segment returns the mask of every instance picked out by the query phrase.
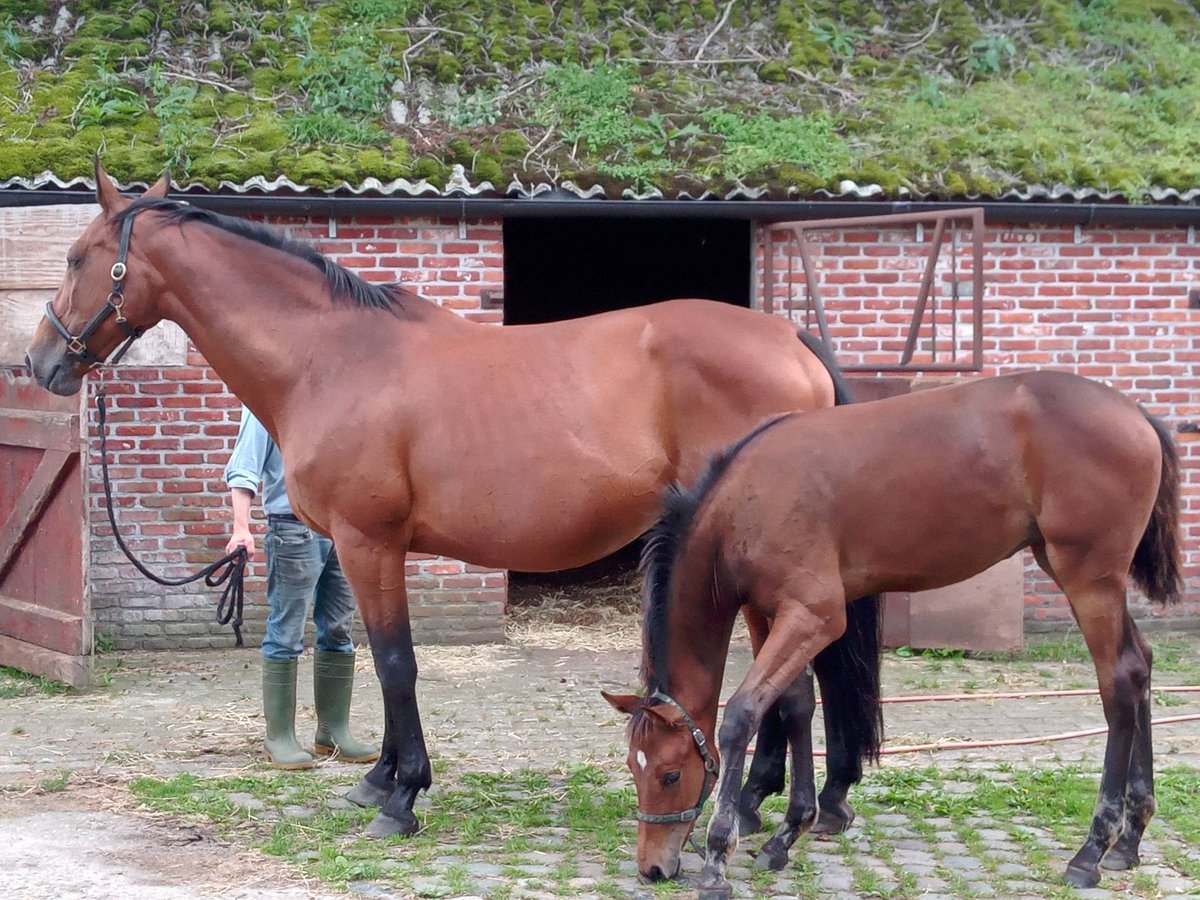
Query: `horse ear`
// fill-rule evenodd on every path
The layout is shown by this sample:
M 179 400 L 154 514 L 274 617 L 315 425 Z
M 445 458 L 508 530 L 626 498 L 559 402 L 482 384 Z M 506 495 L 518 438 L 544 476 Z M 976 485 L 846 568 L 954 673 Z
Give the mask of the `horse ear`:
M 157 182 L 148 189 L 143 196 L 152 197 L 165 198 L 171 186 L 170 170 L 166 170 Z
M 103 168 L 98 152 L 94 158 L 94 174 L 96 189 L 97 201 L 106 214 L 110 215 L 119 209 L 123 199 L 112 181 Z
M 673 728 L 681 728 L 685 725 L 682 712 L 676 705 L 667 703 L 661 703 L 656 705 L 643 707 L 645 713 L 658 719 L 667 726 Z
M 616 710 L 627 715 L 632 715 L 641 699 L 638 695 L 621 695 L 611 694 L 602 690 L 601 693 L 605 700 Z

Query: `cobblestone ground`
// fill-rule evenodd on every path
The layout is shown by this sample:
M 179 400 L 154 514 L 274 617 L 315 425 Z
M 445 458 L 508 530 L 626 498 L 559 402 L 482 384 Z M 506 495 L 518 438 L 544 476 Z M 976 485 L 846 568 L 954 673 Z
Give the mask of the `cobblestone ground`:
M 861 814 L 852 830 L 838 839 L 798 842 L 789 866 L 777 874 L 755 870 L 751 854 L 764 838 L 745 838 L 730 872 L 736 896 L 1081 897 L 1200 895 L 1200 849 L 1155 819 L 1143 848 L 1143 865 L 1132 873 L 1107 873 L 1099 889 L 1071 892 L 1058 876 L 1088 826 L 1086 809 L 1068 829 L 1049 827 L 1035 816 L 1003 818 L 985 808 L 954 816 L 933 803 L 919 819 L 890 807 L 897 785 L 944 800 L 1072 766 L 1089 779 L 1099 772 L 1104 736 L 1056 743 L 889 755 L 852 798 Z M 135 775 L 216 775 L 259 771 L 258 651 L 230 651 L 107 657 L 105 683 L 84 693 L 3 700 L 0 713 L 0 873 L 5 896 L 54 896 L 57 858 L 33 859 L 22 842 L 38 830 L 57 827 L 48 814 L 90 816 L 95 841 L 114 840 L 121 829 L 96 815 L 147 816 L 109 787 L 107 807 L 87 785 L 122 785 Z M 625 786 L 623 722 L 600 697 L 600 689 L 624 691 L 636 683 L 636 640 L 612 643 L 621 649 L 587 649 L 531 640 L 502 646 L 419 649 L 421 710 L 438 783 L 419 808 L 432 809 L 464 772 L 546 771 L 556 778 L 572 766 L 595 765 Z M 658 892 L 638 882 L 630 844 L 615 858 L 556 850 L 553 832 L 496 862 L 469 841 L 446 844 L 432 869 L 408 880 L 403 890 L 366 880 L 351 881 L 349 890 L 362 896 L 433 897 L 653 896 Z M 885 711 L 891 749 L 934 741 L 1008 739 L 1103 727 L 1098 698 L 1093 695 L 1038 699 L 892 704 Z M 885 668 L 886 696 L 1095 687 L 1090 663 L 1017 663 L 889 655 Z M 1200 770 L 1200 722 L 1158 727 L 1155 736 L 1157 766 Z M 205 883 L 193 893 L 142 892 L 131 879 L 153 859 L 104 869 L 105 888 L 76 890 L 77 897 L 243 895 Z M 362 653 L 353 722 L 360 737 L 381 737 L 382 703 L 367 654 Z M 1196 680 L 1200 635 L 1175 636 L 1192 664 L 1157 676 L 1156 687 Z M 287 874 L 286 868 L 272 871 L 278 896 L 325 896 L 338 893 Z M 1155 717 L 1200 713 L 1200 693 L 1175 693 L 1155 707 Z M 362 769 L 334 761 L 317 769 L 314 777 L 351 781 Z M 727 693 L 748 665 L 749 651 L 739 643 L 728 666 Z M 309 732 L 311 690 L 302 680 L 300 728 Z M 701 862 L 688 854 L 680 896 Z M 285 814 L 302 817 L 315 812 L 302 806 Z M 567 866 L 572 876 L 549 878 Z

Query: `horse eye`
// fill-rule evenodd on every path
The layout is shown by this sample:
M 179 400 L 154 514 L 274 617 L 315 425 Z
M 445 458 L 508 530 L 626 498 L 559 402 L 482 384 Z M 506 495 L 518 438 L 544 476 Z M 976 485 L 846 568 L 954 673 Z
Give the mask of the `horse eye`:
M 77 269 L 81 263 L 81 259 L 78 257 L 68 257 L 67 262 L 68 268 L 72 270 Z
M 673 771 L 666 774 L 661 780 L 663 787 L 669 787 L 679 782 L 681 775 L 680 771 Z

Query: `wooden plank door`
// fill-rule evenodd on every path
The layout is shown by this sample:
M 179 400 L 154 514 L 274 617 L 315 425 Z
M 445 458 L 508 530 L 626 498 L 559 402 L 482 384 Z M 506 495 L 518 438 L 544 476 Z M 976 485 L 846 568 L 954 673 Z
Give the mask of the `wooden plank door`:
M 92 626 L 86 588 L 86 527 L 84 478 L 81 463 L 81 397 L 60 398 L 42 389 L 19 370 L 0 370 L 0 664 L 79 686 L 91 681 Z

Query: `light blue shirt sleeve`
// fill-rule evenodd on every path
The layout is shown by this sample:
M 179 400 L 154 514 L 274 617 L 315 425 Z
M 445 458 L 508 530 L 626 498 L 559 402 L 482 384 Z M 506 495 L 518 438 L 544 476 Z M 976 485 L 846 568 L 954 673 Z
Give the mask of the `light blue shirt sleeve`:
M 257 496 L 261 484 L 263 491 L 263 507 L 269 514 L 290 514 L 292 510 L 287 498 L 280 451 L 266 430 L 249 409 L 243 406 L 241 422 L 233 450 L 225 468 L 225 479 L 228 488 L 244 488 Z

